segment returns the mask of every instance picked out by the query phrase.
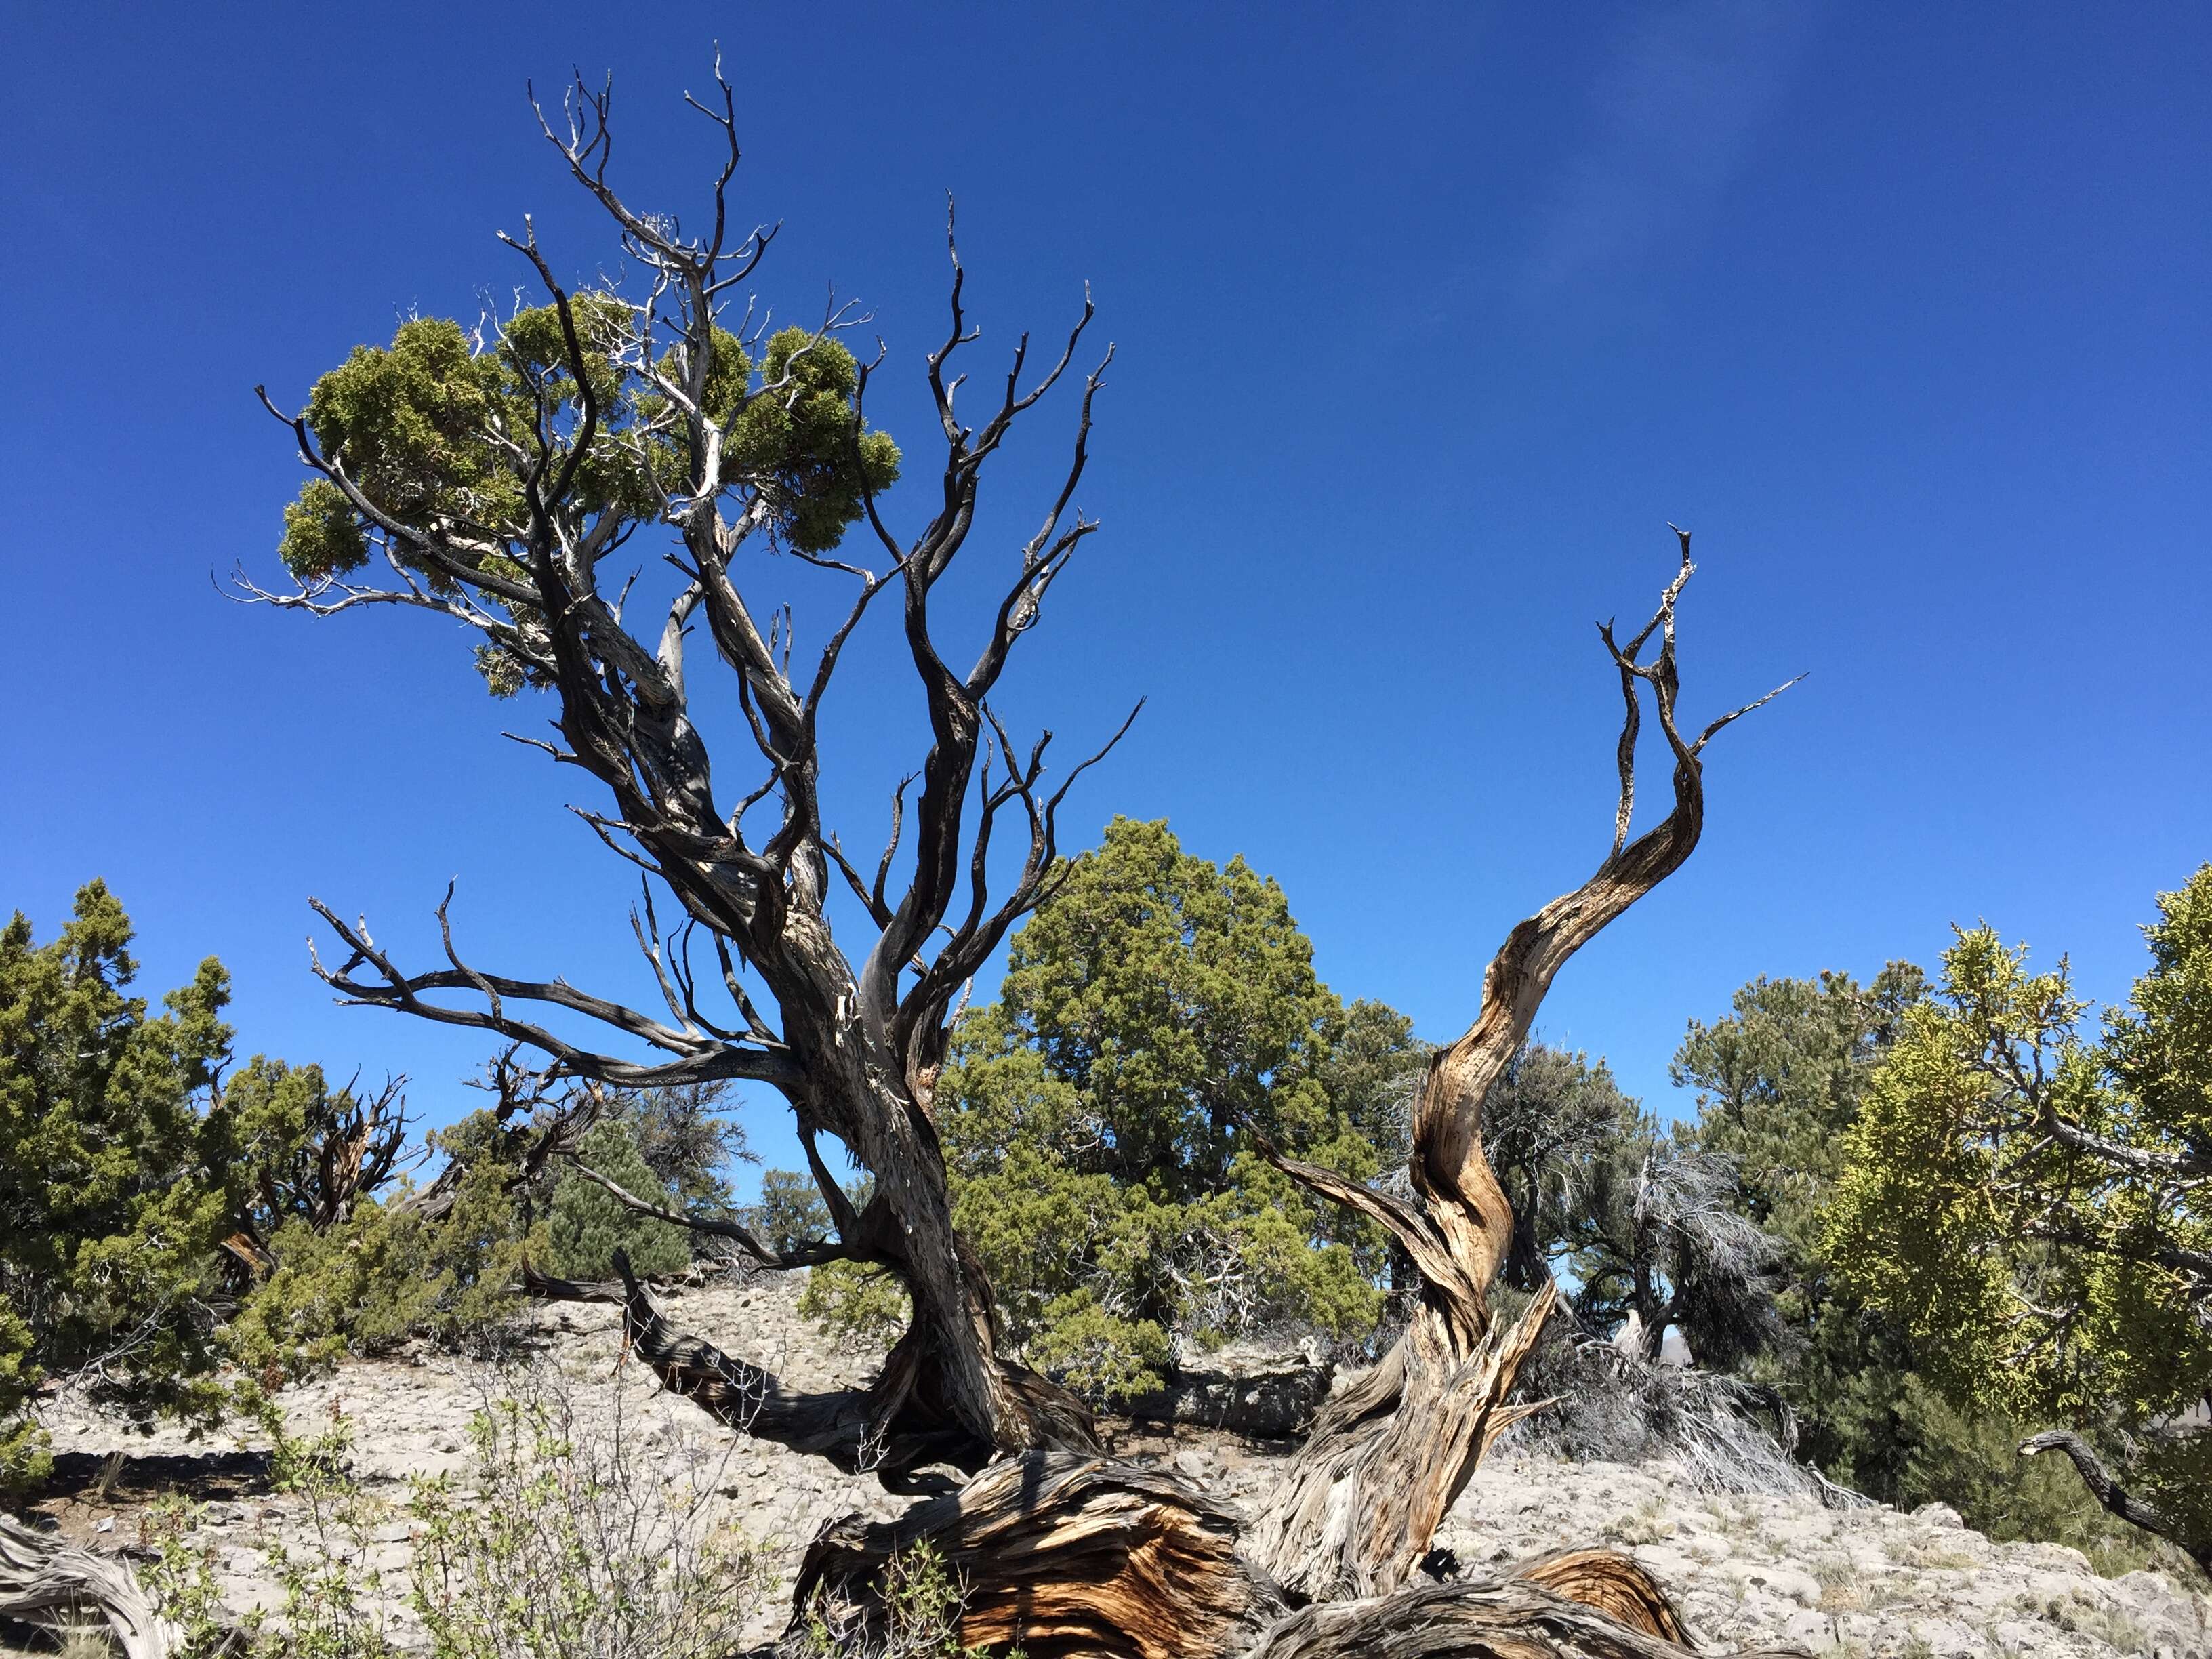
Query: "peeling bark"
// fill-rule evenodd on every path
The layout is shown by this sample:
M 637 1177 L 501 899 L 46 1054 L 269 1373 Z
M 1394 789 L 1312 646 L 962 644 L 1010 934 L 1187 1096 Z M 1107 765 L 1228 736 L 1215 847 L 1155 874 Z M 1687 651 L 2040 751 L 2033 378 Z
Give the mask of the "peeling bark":
M 854 1516 L 825 1528 L 809 1550 L 798 1582 L 790 1638 L 797 1642 L 816 1624 L 855 1651 L 883 1636 L 881 1577 L 893 1556 L 927 1542 L 968 1590 L 958 1639 L 998 1651 L 1017 1644 L 1030 1659 L 1687 1659 L 1697 1651 L 1665 1590 L 1628 1556 L 1600 1548 L 1554 1553 L 1520 1565 L 1509 1575 L 1410 1585 L 1385 1595 L 1291 1608 L 1283 1589 L 1239 1547 L 1240 1517 L 1166 1474 L 1109 1460 L 1035 1454 L 997 1462 L 957 1494 L 918 1505 L 896 1522 L 869 1524 Z
M 875 1632 L 881 1609 L 873 1586 L 890 1554 L 927 1540 L 967 1589 L 960 1639 L 997 1648 L 1018 1643 L 1028 1659 L 1173 1659 L 1243 1651 L 1285 1609 L 1279 1591 L 1237 1554 L 1238 1517 L 1164 1474 L 1103 1459 L 1036 1452 L 998 1462 L 954 1495 L 920 1504 L 896 1522 L 868 1525 L 854 1517 L 826 1528 L 808 1550 L 794 1592 L 794 1633 L 817 1616 L 856 1648 Z

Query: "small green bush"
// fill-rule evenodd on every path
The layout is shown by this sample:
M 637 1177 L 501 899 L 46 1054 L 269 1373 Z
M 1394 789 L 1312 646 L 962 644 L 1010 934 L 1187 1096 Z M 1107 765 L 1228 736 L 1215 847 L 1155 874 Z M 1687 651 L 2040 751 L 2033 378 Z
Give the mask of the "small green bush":
M 875 1600 L 866 1607 L 836 1608 L 817 1594 L 796 1644 L 800 1659 L 984 1659 L 985 1645 L 964 1646 L 960 1640 L 962 1615 L 967 1598 L 967 1588 L 933 1545 L 925 1540 L 890 1555 L 872 1586 Z M 1018 1646 L 1005 1651 L 1004 1659 L 1022 1659 L 1023 1650 Z
M 808 1269 L 807 1283 L 797 1305 L 801 1316 L 815 1320 L 848 1346 L 860 1352 L 888 1347 L 906 1329 L 911 1316 L 910 1297 L 896 1276 L 886 1269 L 847 1261 L 836 1261 Z
M 380 1603 L 382 1577 L 369 1563 L 375 1529 L 388 1507 L 362 1490 L 349 1470 L 351 1425 L 337 1416 L 327 1431 L 313 1437 L 292 1434 L 266 1396 L 249 1392 L 242 1402 L 270 1438 L 275 1492 L 302 1500 L 302 1522 L 287 1537 L 269 1538 L 264 1546 L 283 1595 L 274 1613 L 256 1609 L 234 1626 L 225 1613 L 214 1573 L 216 1546 L 190 1541 L 205 1507 L 174 1498 L 158 1504 L 144 1517 L 143 1542 L 155 1555 L 146 1579 L 158 1605 L 179 1633 L 179 1659 L 396 1659 L 399 1653 Z
M 489 1113 L 479 1113 L 432 1137 L 433 1147 L 457 1161 L 463 1172 L 450 1209 L 433 1215 L 400 1201 L 362 1203 L 344 1223 L 320 1232 L 297 1219 L 277 1229 L 270 1243 L 278 1265 L 237 1310 L 222 1339 L 229 1359 L 270 1386 L 312 1373 L 348 1352 L 377 1354 L 420 1335 L 449 1347 L 481 1347 L 490 1342 L 518 1304 L 516 1288 L 523 1263 L 544 1248 L 544 1224 L 532 1225 L 501 1128 Z
M 276 1492 L 302 1502 L 302 1522 L 261 1541 L 283 1593 L 277 1607 L 232 1623 L 221 1603 L 213 1546 L 193 1544 L 198 1506 L 171 1501 L 148 1514 L 143 1540 L 154 1555 L 147 1585 L 182 1638 L 178 1659 L 387 1659 L 426 1648 L 434 1659 L 712 1659 L 729 1652 L 771 1583 L 767 1558 L 744 1534 L 711 1512 L 732 1442 L 672 1465 L 667 1447 L 641 1435 L 617 1387 L 608 1407 L 586 1413 L 556 1376 L 525 1375 L 520 1396 L 489 1402 L 471 1425 L 472 1459 L 463 1482 L 418 1476 L 405 1505 L 412 1546 L 404 1602 L 420 1629 L 405 1632 L 373 1561 L 378 1528 L 398 1511 L 362 1488 L 347 1468 L 351 1428 L 342 1417 L 314 1437 L 293 1435 L 264 1395 L 246 1401 L 271 1441 Z

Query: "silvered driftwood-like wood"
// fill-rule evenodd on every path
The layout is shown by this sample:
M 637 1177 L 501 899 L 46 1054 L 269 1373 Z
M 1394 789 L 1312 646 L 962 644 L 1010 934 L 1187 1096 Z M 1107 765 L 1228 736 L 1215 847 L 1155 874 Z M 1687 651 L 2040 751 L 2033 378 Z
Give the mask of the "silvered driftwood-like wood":
M 1386 1596 L 1310 1607 L 1278 1623 L 1249 1653 L 1249 1659 L 1689 1659 L 1698 1651 L 1682 1640 L 1620 1620 L 1605 1604 L 1580 1601 L 1528 1576 L 1502 1579 L 1413 1585 Z M 1736 1659 L 1808 1659 L 1804 1650 L 1792 1647 L 1743 1652 Z
M 1505 1402 L 1554 1298 L 1548 1283 L 1515 1317 L 1501 1318 L 1489 1297 L 1510 1244 L 1513 1214 L 1482 1148 L 1482 1103 L 1528 1034 L 1554 977 L 1571 954 L 1681 866 L 1697 844 L 1704 816 L 1701 750 L 1715 732 L 1777 692 L 1723 716 L 1689 739 L 1676 724 L 1675 605 L 1692 571 L 1688 532 L 1678 531 L 1681 562 L 1650 623 L 1624 646 L 1607 623 L 1599 631 L 1620 677 L 1626 712 L 1617 750 L 1620 790 L 1613 848 L 1591 878 L 1514 927 L 1488 966 L 1474 1024 L 1433 1057 L 1414 1104 L 1409 1169 L 1413 1202 L 1403 1202 L 1269 1149 L 1273 1163 L 1310 1188 L 1380 1224 L 1407 1252 L 1421 1279 L 1421 1297 L 1402 1337 L 1385 1359 L 1332 1401 L 1252 1533 L 1254 1558 L 1293 1594 L 1303 1598 L 1372 1597 L 1401 1585 L 1429 1549 L 1435 1530 L 1499 1431 L 1531 1407 Z M 1648 685 L 1673 763 L 1673 809 L 1659 825 L 1630 840 L 1643 688 Z M 1660 647 L 1650 663 L 1640 659 L 1656 634 Z
M 165 1659 L 182 1650 L 182 1633 L 160 1613 L 128 1566 L 35 1530 L 12 1517 L 0 1514 L 0 1619 L 57 1631 L 102 1625 L 112 1644 L 127 1659 Z

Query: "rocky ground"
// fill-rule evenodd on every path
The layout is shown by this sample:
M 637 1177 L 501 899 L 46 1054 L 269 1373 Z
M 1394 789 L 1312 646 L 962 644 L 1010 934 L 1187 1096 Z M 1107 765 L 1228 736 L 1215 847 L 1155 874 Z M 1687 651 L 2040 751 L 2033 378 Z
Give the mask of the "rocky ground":
M 1598 1540 L 1631 1550 L 1675 1594 L 1702 1644 L 1723 1649 L 1793 1642 L 1816 1654 L 1863 1656 L 2023 1656 L 2212 1659 L 2212 1599 L 2203 1586 L 2148 1571 L 2104 1579 L 2077 1551 L 2057 1545 L 1995 1545 L 1940 1508 L 1910 1516 L 1883 1509 L 1827 1510 L 1812 1499 L 1739 1497 L 1695 1492 L 1668 1465 L 1571 1464 L 1499 1453 L 1485 1464 L 1437 1539 L 1471 1569 Z M 857 1510 L 887 1517 L 904 1506 L 872 1481 L 723 1430 L 623 1356 L 617 1310 L 591 1304 L 532 1309 L 507 1366 L 434 1355 L 359 1364 L 282 1396 L 294 1432 L 319 1433 L 341 1415 L 354 1426 L 353 1470 L 380 1509 L 367 1531 L 368 1565 L 381 1571 L 397 1636 L 413 1631 L 398 1605 L 414 1528 L 404 1511 L 410 1476 L 447 1474 L 467 1493 L 476 1479 L 467 1425 L 484 1400 L 521 1387 L 623 1438 L 629 1463 L 648 1476 L 697 1493 L 702 1513 L 735 1523 L 763 1547 L 765 1573 L 747 1639 L 767 1640 L 787 1618 L 788 1583 L 807 1540 L 823 1521 Z M 182 1490 L 204 1503 L 194 1538 L 208 1547 L 223 1597 L 234 1612 L 277 1601 L 270 1547 L 300 1543 L 307 1526 L 301 1499 L 270 1492 L 263 1443 L 249 1432 L 191 1439 L 173 1426 L 143 1434 L 77 1402 L 64 1401 L 50 1414 L 62 1476 L 38 1511 L 73 1537 L 109 1552 L 135 1547 L 147 1505 L 167 1490 Z M 811 1389 L 859 1381 L 873 1360 L 828 1341 L 795 1312 L 798 1285 L 788 1280 L 713 1286 L 670 1297 L 675 1321 Z M 1122 1431 L 1120 1451 L 1162 1461 L 1231 1501 L 1250 1502 L 1279 1472 L 1280 1450 L 1205 1431 Z

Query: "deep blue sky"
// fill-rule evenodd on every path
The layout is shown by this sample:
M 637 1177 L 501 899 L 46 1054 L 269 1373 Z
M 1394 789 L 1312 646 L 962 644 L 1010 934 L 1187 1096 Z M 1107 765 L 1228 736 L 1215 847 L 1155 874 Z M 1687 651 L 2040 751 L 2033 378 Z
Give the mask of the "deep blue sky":
M 1128 744 L 1080 791 L 1080 840 L 1115 811 L 1169 817 L 1190 848 L 1278 875 L 1339 992 L 1387 999 L 1444 1037 L 1473 1014 L 1482 964 L 1510 921 L 1589 872 L 1607 842 L 1617 693 L 1590 623 L 1645 609 L 1670 568 L 1669 519 L 1694 527 L 1702 571 L 1684 605 L 1685 707 L 1702 717 L 1803 670 L 1809 680 L 1715 744 L 1707 836 L 1689 867 L 1568 968 L 1541 1022 L 1658 1103 L 1686 1017 L 1715 1015 L 1747 977 L 1934 957 L 1954 921 L 1983 917 L 2073 962 L 2093 995 L 2124 994 L 2152 896 L 2212 855 L 2206 414 L 2212 380 L 2212 15 L 2200 6 L 1085 7 L 21 7 L 12 21 L 3 259 L 12 324 L 0 459 L 10 664 L 0 895 L 50 933 L 81 879 L 105 875 L 137 918 L 149 990 L 216 951 L 236 973 L 241 1049 L 414 1074 L 425 1115 L 450 1118 L 482 1044 L 374 1012 L 337 1010 L 305 969 L 311 891 L 424 961 L 431 904 L 457 874 L 459 937 L 480 964 L 635 992 L 623 871 L 561 807 L 575 782 L 496 735 L 541 714 L 485 699 L 452 631 L 415 614 L 310 621 L 226 604 L 210 580 L 240 559 L 263 576 L 297 466 L 251 387 L 296 404 L 317 373 L 411 310 L 467 313 L 525 274 L 492 235 L 532 211 L 563 271 L 584 276 L 612 250 L 533 130 L 522 83 L 615 72 L 623 185 L 641 205 L 696 205 L 712 135 L 679 105 L 719 36 L 744 96 L 740 211 L 787 223 L 758 282 L 763 300 L 811 318 L 830 283 L 870 304 L 892 352 L 881 412 L 921 467 L 920 356 L 942 330 L 944 192 L 957 191 L 983 355 L 1063 325 L 1088 277 L 1120 349 L 1082 501 L 1107 526 L 1061 587 L 1004 702 L 1073 745 L 1152 698 Z M 870 648 L 840 704 L 833 810 L 872 847 L 888 785 L 919 751 L 897 665 Z M 1030 526 L 1066 410 L 1049 407 L 1005 471 L 979 565 Z M 756 1142 L 788 1157 L 779 1113 L 763 1103 Z

